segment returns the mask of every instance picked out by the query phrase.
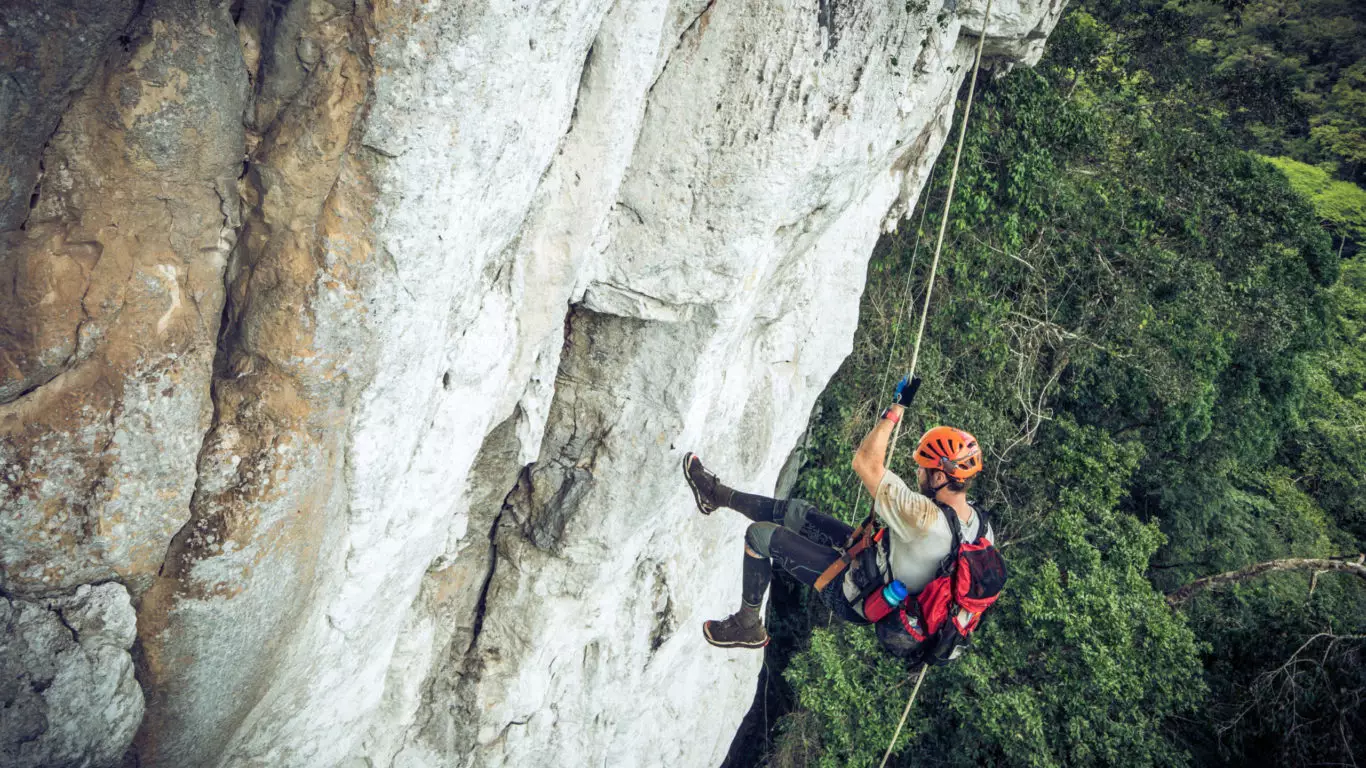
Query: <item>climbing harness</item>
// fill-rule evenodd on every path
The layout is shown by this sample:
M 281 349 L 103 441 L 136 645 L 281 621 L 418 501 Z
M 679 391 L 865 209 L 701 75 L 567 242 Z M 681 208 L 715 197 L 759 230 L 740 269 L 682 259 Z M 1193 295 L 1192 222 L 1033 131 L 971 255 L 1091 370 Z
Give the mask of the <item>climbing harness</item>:
M 822 591 L 856 559 L 862 559 L 865 555 L 885 558 L 885 551 L 879 552 L 885 545 L 885 529 L 875 529 L 874 520 L 866 519 L 850 535 L 850 539 L 842 550 L 840 558 L 832 563 L 822 572 L 813 585 L 816 591 Z

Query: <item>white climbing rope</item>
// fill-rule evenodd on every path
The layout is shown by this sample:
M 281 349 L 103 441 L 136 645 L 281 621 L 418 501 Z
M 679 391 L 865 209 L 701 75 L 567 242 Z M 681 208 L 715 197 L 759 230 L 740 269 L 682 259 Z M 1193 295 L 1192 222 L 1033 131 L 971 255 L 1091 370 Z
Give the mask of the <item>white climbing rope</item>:
M 921 206 L 921 217 L 917 224 L 915 243 L 902 294 L 902 302 L 905 306 L 905 315 L 909 318 L 911 314 L 913 300 L 912 287 L 915 266 L 918 260 L 922 234 L 928 206 Z M 891 382 L 892 366 L 900 346 L 901 339 L 900 316 L 898 320 L 882 378 L 879 383 L 879 391 L 885 391 Z
M 888 760 L 892 752 L 897 739 L 906 721 L 924 678 L 928 670 L 928 665 L 922 665 L 921 671 L 917 679 L 913 690 L 904 709 L 891 742 L 890 742 L 881 762 L 879 768 L 885 768 Z
M 905 305 L 905 315 L 910 318 L 913 299 L 911 287 L 915 265 L 918 260 L 924 221 L 926 217 L 927 206 L 921 205 L 921 218 L 917 224 L 915 243 L 902 294 L 902 301 Z M 884 391 L 890 386 L 892 366 L 901 342 L 901 331 L 898 319 L 883 374 L 879 382 L 878 391 Z M 862 482 L 856 482 L 853 493 L 855 497 L 848 505 L 848 509 L 857 509 L 861 503 L 865 489 Z M 855 476 L 851 467 L 850 476 Z
M 925 294 L 908 379 L 913 379 L 916 373 L 932 292 L 947 226 L 965 139 L 966 130 L 975 94 L 975 88 L 992 7 L 992 0 L 987 0 L 969 82 L 969 90 L 962 119 L 960 123 L 956 149 L 933 258 L 930 275 Z M 928 665 L 922 665 L 919 675 L 879 767 L 885 768 L 907 719 L 928 669 Z M 900 434 L 901 424 L 899 419 L 894 427 L 893 435 L 889 445 L 886 463 L 889 467 Z
M 914 378 L 918 365 L 918 359 L 927 319 L 928 311 L 948 222 L 950 209 L 954 194 L 968 122 L 975 95 L 975 87 L 992 6 L 992 0 L 987 0 L 980 34 L 978 40 L 963 117 L 960 122 L 956 149 L 932 262 L 931 271 L 927 285 L 908 378 Z M 901 425 L 899 420 L 895 426 L 888 453 L 889 460 L 894 453 Z

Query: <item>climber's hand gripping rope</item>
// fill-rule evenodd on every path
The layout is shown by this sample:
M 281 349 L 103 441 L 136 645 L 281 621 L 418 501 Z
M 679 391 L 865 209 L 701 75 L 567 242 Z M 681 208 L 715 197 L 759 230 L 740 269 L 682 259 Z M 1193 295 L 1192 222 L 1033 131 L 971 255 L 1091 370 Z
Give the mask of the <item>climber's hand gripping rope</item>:
M 894 402 L 900 405 L 904 408 L 910 408 L 921 384 L 921 379 L 918 377 L 903 377 L 897 385 L 894 394 Z
M 903 377 L 898 383 L 894 391 L 893 405 L 885 410 L 882 414 L 881 419 L 891 422 L 898 430 L 903 410 L 910 407 L 919 388 L 921 381 L 918 377 Z

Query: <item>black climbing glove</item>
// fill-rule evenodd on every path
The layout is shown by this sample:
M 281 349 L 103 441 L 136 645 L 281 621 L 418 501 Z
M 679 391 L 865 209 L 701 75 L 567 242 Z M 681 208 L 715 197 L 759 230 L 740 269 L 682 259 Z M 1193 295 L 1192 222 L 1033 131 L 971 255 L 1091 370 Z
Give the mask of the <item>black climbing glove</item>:
M 921 384 L 921 379 L 918 377 L 913 378 L 905 377 L 897 384 L 895 391 L 895 402 L 905 408 L 910 407 Z

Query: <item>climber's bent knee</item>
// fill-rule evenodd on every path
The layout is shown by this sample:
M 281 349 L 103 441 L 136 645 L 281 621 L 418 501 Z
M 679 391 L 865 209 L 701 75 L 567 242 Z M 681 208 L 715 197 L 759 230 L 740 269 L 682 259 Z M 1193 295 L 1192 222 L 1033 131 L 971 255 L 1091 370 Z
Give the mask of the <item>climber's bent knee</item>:
M 770 544 L 774 532 L 781 528 L 778 524 L 766 522 L 757 522 L 751 524 L 747 529 L 745 536 L 746 553 L 754 557 L 765 558 L 770 557 Z

